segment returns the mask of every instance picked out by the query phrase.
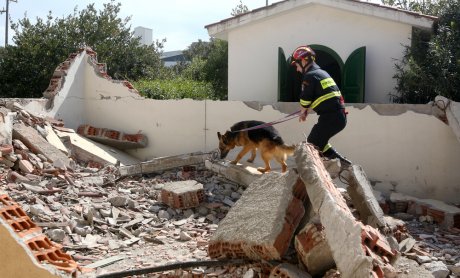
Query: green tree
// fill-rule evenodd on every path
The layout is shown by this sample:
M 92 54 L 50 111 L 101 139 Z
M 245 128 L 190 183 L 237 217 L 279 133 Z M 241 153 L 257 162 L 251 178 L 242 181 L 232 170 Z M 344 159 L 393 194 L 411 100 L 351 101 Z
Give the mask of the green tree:
M 14 44 L 5 48 L 0 56 L 0 96 L 5 97 L 41 97 L 43 92 L 48 86 L 51 77 L 57 65 L 65 60 L 69 54 L 78 51 L 80 47 L 88 46 L 97 52 L 99 62 L 107 63 L 108 74 L 117 79 L 124 79 L 135 80 L 145 77 L 154 78 L 160 74 L 161 65 L 160 54 L 164 41 L 147 46 L 141 45 L 138 38 L 134 37 L 129 25 L 130 18 L 120 19 L 118 15 L 122 4 L 111 1 L 103 6 L 103 10 L 97 11 L 92 3 L 79 12 L 75 8 L 74 13 L 63 18 L 54 18 L 50 11 L 46 19 L 37 18 L 37 22 L 33 25 L 27 16 L 10 26 L 16 32 L 13 38 Z
M 460 32 L 459 28 L 460 16 L 460 3 L 457 1 L 399 1 L 415 11 L 438 15 L 438 19 L 433 26 L 432 32 L 428 32 L 416 29 L 413 30 L 412 41 L 411 45 L 405 47 L 405 51 L 403 59 L 395 64 L 396 72 L 395 77 L 397 81 L 396 94 L 390 95 L 393 101 L 399 103 L 426 103 L 433 100 L 439 94 L 455 101 L 460 101 Z M 384 2 L 396 2 L 394 1 L 381 1 Z
M 439 15 L 445 6 L 448 5 L 451 0 L 382 0 L 383 4 L 396 7 L 401 9 L 418 12 L 423 13 L 421 14 Z
M 228 82 L 227 78 L 228 72 L 228 42 L 218 39 L 211 38 L 209 43 L 200 40 L 191 44 L 184 52 L 184 56 L 191 62 L 185 66 L 181 72 L 185 78 L 190 78 L 197 81 L 203 81 L 211 83 L 213 88 L 214 88 L 216 97 L 221 100 L 226 100 L 228 97 Z

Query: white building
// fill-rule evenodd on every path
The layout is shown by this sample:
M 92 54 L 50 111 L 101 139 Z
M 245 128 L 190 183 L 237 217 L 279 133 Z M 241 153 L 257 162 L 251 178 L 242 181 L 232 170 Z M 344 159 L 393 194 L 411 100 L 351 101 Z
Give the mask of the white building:
M 395 73 L 395 62 L 403 56 L 404 46 L 410 44 L 413 28 L 430 29 L 435 18 L 382 5 L 354 0 L 286 0 L 205 26 L 210 36 L 228 41 L 228 100 L 261 101 L 294 101 L 297 96 L 289 77 L 292 73 L 286 62 L 290 55 L 297 46 L 309 44 L 317 51 L 317 63 L 328 71 L 337 82 L 347 103 L 390 103 L 389 93 L 395 92 L 396 81 L 393 77 Z
M 152 35 L 153 31 L 152 29 L 139 26 L 134 28 L 134 35 L 141 38 L 140 42 L 145 45 L 151 45 L 153 41 L 153 39 Z

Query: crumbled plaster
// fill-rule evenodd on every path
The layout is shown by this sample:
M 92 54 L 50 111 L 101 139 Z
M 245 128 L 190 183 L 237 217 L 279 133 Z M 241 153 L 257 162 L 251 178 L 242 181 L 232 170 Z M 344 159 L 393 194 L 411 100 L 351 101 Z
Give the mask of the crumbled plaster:
M 364 108 L 369 107 L 379 115 L 384 116 L 395 116 L 403 114 L 409 111 L 416 113 L 429 115 L 433 115 L 442 121 L 446 123 L 446 114 L 442 106 L 437 102 L 433 103 L 429 103 L 424 105 L 418 104 L 378 104 L 360 103 L 346 104 L 346 106 L 352 107 L 361 110 L 366 109 Z M 289 114 L 295 112 L 295 109 L 293 109 L 293 102 L 279 102 L 275 103 L 271 102 L 247 101 L 242 101 L 246 106 L 258 111 L 262 111 L 264 107 L 270 105 L 273 109 L 282 113 Z
M 411 111 L 415 113 L 419 113 L 429 115 L 433 115 L 433 105 L 429 104 L 424 105 L 416 104 L 376 104 L 362 103 L 350 104 L 350 106 L 361 110 L 367 107 L 369 107 L 373 110 L 378 114 L 382 116 L 394 116 L 403 114 L 409 111 Z
M 445 117 L 445 121 L 452 129 L 458 141 L 460 142 L 460 103 L 452 101 L 446 98 L 441 96 L 437 96 L 435 99 L 435 103 L 438 108 L 444 113 Z

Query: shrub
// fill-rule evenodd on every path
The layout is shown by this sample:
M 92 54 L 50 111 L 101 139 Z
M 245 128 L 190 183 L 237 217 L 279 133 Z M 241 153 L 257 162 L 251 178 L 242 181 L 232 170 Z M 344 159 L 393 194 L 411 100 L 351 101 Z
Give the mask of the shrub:
M 183 99 L 187 98 L 197 100 L 211 99 L 213 100 L 217 99 L 214 93 L 212 85 L 209 83 L 200 81 L 196 81 L 180 78 L 164 80 L 154 79 L 156 80 L 140 80 L 133 83 L 134 87 L 138 90 L 141 95 L 147 98 L 162 100 L 169 99 Z

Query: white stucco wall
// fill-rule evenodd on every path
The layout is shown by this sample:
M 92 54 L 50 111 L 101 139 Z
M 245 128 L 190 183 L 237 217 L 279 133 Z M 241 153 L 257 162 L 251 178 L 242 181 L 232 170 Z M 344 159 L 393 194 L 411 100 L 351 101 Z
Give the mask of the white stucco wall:
M 362 46 L 366 46 L 366 78 L 365 99 L 366 103 L 389 103 L 388 93 L 393 92 L 395 87 L 394 70 L 395 59 L 401 59 L 403 52 L 403 45 L 408 45 L 411 34 L 411 25 L 341 10 L 315 4 L 311 4 L 285 14 L 281 14 L 237 28 L 230 30 L 228 34 L 229 50 L 229 100 L 242 100 L 277 101 L 278 46 L 284 49 L 286 56 L 290 55 L 297 46 L 307 44 L 318 44 L 326 46 L 336 51 L 344 62 L 353 51 Z
M 52 109 L 47 113 L 51 117 L 63 120 L 66 126 L 76 129 L 79 124 L 86 121 L 86 110 L 85 106 L 86 100 L 82 98 L 82 94 L 85 90 L 85 82 L 81 82 L 85 80 L 85 72 L 88 65 L 85 60 L 89 57 L 83 53 L 76 56 L 66 74 L 63 78 L 63 85 L 61 90 L 54 97 Z
M 60 92 L 59 96 L 67 96 L 66 100 L 58 99 L 54 106 L 59 112 L 36 108 L 44 102 L 27 105 L 26 108 L 34 108 L 34 112 L 51 116 L 58 115 L 65 120 L 66 127 L 76 128 L 81 124 L 89 124 L 96 127 L 113 129 L 128 133 L 141 132 L 148 137 L 149 143 L 146 148 L 128 151 L 141 160 L 149 160 L 155 157 L 171 156 L 201 151 L 208 152 L 218 147 L 217 132 L 224 132 L 237 121 L 250 120 L 274 121 L 298 110 L 298 103 L 224 101 L 158 100 L 144 99 L 131 91 L 120 83 L 103 78 L 96 74 L 93 65 L 86 54 L 79 63 L 75 62 L 75 78 L 67 78 L 67 91 Z M 376 188 L 387 193 L 394 190 L 417 197 L 437 199 L 450 202 L 457 202 L 460 191 L 460 145 L 452 129 L 433 115 L 431 105 L 367 104 L 348 104 L 349 122 L 345 130 L 334 137 L 329 142 L 356 164 L 360 164 Z M 296 119 L 275 125 L 287 144 L 295 144 L 305 140 L 304 134 L 308 134 L 317 119 L 316 114 L 311 114 L 305 123 L 299 123 Z

